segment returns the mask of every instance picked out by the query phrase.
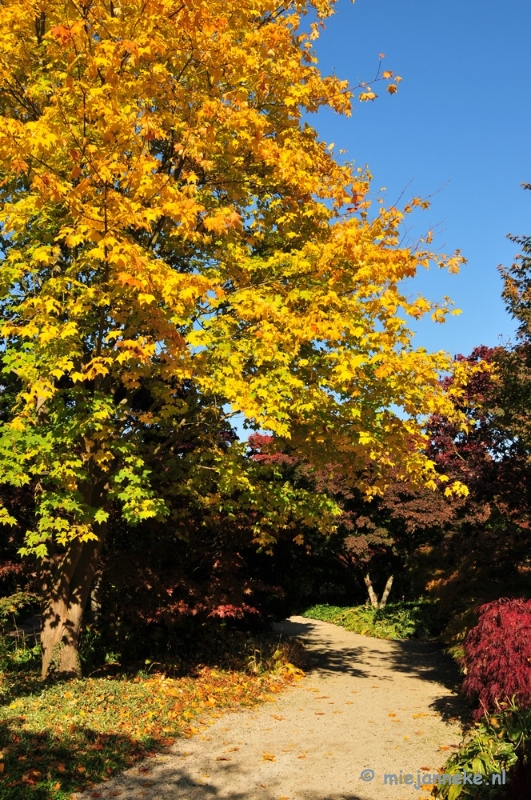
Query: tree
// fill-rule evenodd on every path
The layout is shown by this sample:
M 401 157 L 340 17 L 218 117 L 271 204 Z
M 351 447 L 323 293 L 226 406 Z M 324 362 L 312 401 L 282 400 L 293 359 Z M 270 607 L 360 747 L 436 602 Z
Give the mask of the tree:
M 507 347 L 500 355 L 501 367 L 503 378 L 500 390 L 499 412 L 506 426 L 510 426 L 514 433 L 529 451 L 531 447 L 531 432 L 529 410 L 531 396 L 531 236 L 509 236 L 510 240 L 521 246 L 521 251 L 510 268 L 499 268 L 504 284 L 502 294 L 508 311 L 518 324 L 517 331 L 517 342 L 511 347 Z M 531 184 L 524 184 L 524 189 L 531 190 Z
M 0 7 L 0 218 L 3 259 L 0 283 L 4 369 L 16 375 L 21 387 L 0 432 L 0 461 L 4 483 L 17 486 L 34 482 L 35 524 L 26 530 L 23 552 L 40 559 L 43 597 L 43 671 L 78 672 L 78 634 L 112 507 L 129 523 L 168 517 L 169 507 L 152 479 L 154 461 L 177 458 L 173 447 L 186 423 L 201 429 L 207 468 L 218 472 L 221 496 L 241 491 L 258 507 L 236 447 L 222 449 L 203 412 L 190 421 L 188 401 L 198 395 L 220 420 L 227 404 L 257 427 L 271 430 L 316 464 L 339 460 L 365 490 L 364 470 L 370 461 L 373 492 L 384 486 L 389 468 L 416 481 L 434 482 L 433 467 L 422 451 L 421 415 L 451 410 L 450 398 L 440 389 L 437 372 L 450 368 L 447 356 L 413 349 L 405 319 L 430 313 L 440 322 L 448 309 L 403 295 L 399 283 L 431 260 L 456 271 L 462 257 L 432 257 L 422 242 L 415 248 L 400 245 L 400 222 L 411 207 L 370 212 L 368 175 L 338 161 L 301 116 L 325 106 L 348 115 L 356 91 L 337 78 L 320 76 L 312 48 L 320 21 L 302 30 L 302 15 L 312 7 L 320 18 L 332 12 L 329 0 L 299 0 L 280 7 L 270 0 L 197 0 L 179 5 L 173 0 L 6 0 Z M 357 89 L 361 100 L 375 99 L 370 86 Z M 195 464 L 192 483 L 207 472 Z M 4 509 L 3 522 L 15 524 L 17 520 Z M 273 536 L 257 526 L 256 538 Z
M 452 421 L 441 415 L 434 415 L 427 423 L 429 439 L 428 455 L 450 480 L 459 480 L 467 485 L 470 493 L 465 497 L 444 497 L 441 492 L 416 491 L 418 512 L 411 517 L 407 504 L 398 504 L 394 513 L 408 524 L 412 522 L 424 536 L 431 550 L 425 552 L 425 568 L 419 570 L 432 594 L 439 599 L 439 614 L 453 619 L 448 634 L 455 640 L 474 619 L 474 608 L 479 604 L 505 596 L 516 597 L 529 594 L 529 522 L 531 511 L 531 495 L 529 489 L 529 447 L 519 433 L 519 422 L 513 423 L 511 405 L 520 403 L 508 388 L 519 382 L 513 368 L 516 348 L 479 346 L 467 357 L 457 356 L 474 367 L 465 391 L 456 401 L 469 420 L 468 431 L 459 430 Z

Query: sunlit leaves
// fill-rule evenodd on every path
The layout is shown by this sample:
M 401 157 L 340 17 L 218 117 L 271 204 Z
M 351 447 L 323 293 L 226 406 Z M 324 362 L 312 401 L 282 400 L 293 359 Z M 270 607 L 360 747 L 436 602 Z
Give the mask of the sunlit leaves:
M 104 523 L 110 504 L 117 503 L 128 523 L 169 513 L 151 480 L 153 459 L 169 455 L 182 419 L 183 394 L 192 389 L 218 410 L 229 405 L 254 425 L 271 430 L 318 463 L 340 457 L 346 471 L 360 475 L 370 460 L 384 484 L 389 467 L 421 481 L 433 479 L 421 448 L 421 416 L 448 408 L 436 374 L 451 367 L 446 355 L 413 350 L 407 321 L 429 314 L 441 322 L 448 308 L 406 296 L 400 284 L 432 261 L 455 272 L 462 260 L 458 253 L 448 259 L 401 245 L 403 214 L 426 202 L 416 198 L 403 210 L 370 210 L 369 176 L 338 160 L 302 117 L 325 106 L 348 116 L 354 99 L 375 100 L 372 84 L 383 80 L 392 94 L 400 80 L 389 69 L 357 88 L 334 76 L 321 76 L 312 47 L 322 22 L 306 23 L 304 15 L 312 7 L 323 18 L 334 5 L 324 0 L 298 1 L 281 13 L 271 0 L 194 0 L 177 8 L 172 0 L 130 1 L 114 7 L 102 0 L 81 6 L 43 0 L 36 28 L 34 0 L 7 0 L 0 8 L 0 220 L 5 252 L 0 277 L 4 369 L 16 374 L 22 385 L 8 419 L 0 428 L 2 471 L 9 481 L 33 480 L 38 487 L 37 526 L 27 535 L 26 550 L 42 553 L 47 541 L 66 543 L 73 537 L 86 539 Z M 235 490 L 228 473 L 243 473 L 241 452 L 228 456 L 211 433 L 208 448 L 221 461 L 214 466 L 227 494 Z M 284 525 L 289 504 L 303 514 L 301 497 L 278 494 L 275 500 L 256 490 L 254 503 L 272 504 L 263 540 L 270 538 L 274 515 Z M 389 411 L 394 404 L 409 420 Z

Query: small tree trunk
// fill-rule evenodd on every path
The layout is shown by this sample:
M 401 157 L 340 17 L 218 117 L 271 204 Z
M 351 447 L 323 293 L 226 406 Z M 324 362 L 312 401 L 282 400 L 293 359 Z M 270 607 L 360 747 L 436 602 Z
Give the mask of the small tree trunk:
M 390 576 L 386 583 L 385 588 L 380 601 L 379 601 L 374 589 L 368 572 L 364 578 L 365 584 L 367 588 L 371 605 L 376 610 L 386 607 L 385 606 L 393 584 L 393 575 Z
M 394 576 L 392 574 L 388 579 L 383 593 L 379 604 L 379 608 L 384 608 L 391 590 Z
M 101 618 L 101 573 L 94 580 L 90 594 L 90 603 L 91 617 L 94 622 L 98 623 Z
M 44 602 L 41 636 L 42 650 L 42 677 L 45 678 L 53 674 L 65 677 L 81 675 L 79 655 L 79 641 L 82 619 L 96 570 L 103 541 L 103 526 L 99 525 L 101 535 L 97 541 L 82 542 L 76 539 L 69 544 L 65 552 L 58 560 L 48 559 L 42 563 L 43 592 Z
M 368 591 L 370 601 L 373 608 L 378 609 L 378 599 L 376 594 L 373 588 L 372 583 L 370 579 L 369 573 L 368 572 L 364 578 L 364 581 Z

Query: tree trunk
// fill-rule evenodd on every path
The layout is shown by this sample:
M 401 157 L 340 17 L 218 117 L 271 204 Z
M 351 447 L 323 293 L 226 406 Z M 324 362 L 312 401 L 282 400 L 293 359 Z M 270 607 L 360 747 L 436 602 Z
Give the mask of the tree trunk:
M 42 650 L 42 678 L 57 675 L 64 677 L 81 676 L 81 667 L 79 657 L 79 639 L 83 614 L 89 597 L 92 584 L 97 567 L 104 534 L 103 526 L 99 525 L 98 540 L 83 542 L 75 540 L 68 545 L 66 551 L 58 560 L 46 559 L 42 565 L 42 583 L 44 602 L 41 636 Z
M 383 593 L 379 604 L 379 608 L 384 608 L 391 590 L 394 576 L 392 574 L 388 579 Z
M 385 607 L 389 595 L 393 584 L 393 575 L 390 576 L 386 583 L 385 588 L 380 601 L 379 601 L 374 589 L 368 572 L 364 577 L 364 581 L 368 591 L 370 602 L 372 607 L 377 610 Z
M 92 586 L 90 594 L 90 600 L 91 620 L 98 624 L 101 618 L 101 573 L 95 579 Z
M 378 609 L 378 599 L 376 594 L 373 588 L 372 583 L 370 579 L 369 573 L 368 572 L 364 578 L 364 581 L 368 591 L 370 601 L 373 608 Z

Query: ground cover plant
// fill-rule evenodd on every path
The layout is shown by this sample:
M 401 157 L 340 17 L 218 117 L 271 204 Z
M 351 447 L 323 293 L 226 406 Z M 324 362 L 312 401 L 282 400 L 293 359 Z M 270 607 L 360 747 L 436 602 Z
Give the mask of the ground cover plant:
M 420 599 L 415 601 L 405 601 L 387 604 L 383 609 L 376 609 L 368 605 L 364 605 L 348 608 L 329 605 L 315 605 L 305 611 L 302 615 L 307 618 L 322 620 L 336 624 L 354 632 L 383 639 L 432 638 L 438 631 L 438 624 L 435 617 L 433 601 Z
M 15 648 L 4 640 L 0 655 L 0 800 L 66 800 L 73 791 L 96 784 L 141 758 L 167 747 L 179 736 L 189 737 L 201 730 L 225 708 L 251 705 L 267 699 L 303 674 L 291 661 L 301 663 L 301 650 L 298 644 L 285 644 L 272 635 L 260 637 L 228 633 L 225 659 L 221 667 L 201 664 L 180 675 L 154 671 L 161 665 L 146 664 L 141 672 L 98 676 L 51 683 L 42 682 L 39 674 L 40 648 Z
M 531 715 L 529 710 L 522 711 L 512 702 L 499 707 L 497 712 L 475 723 L 475 728 L 466 737 L 458 752 L 452 755 L 445 764 L 440 772 L 452 775 L 467 773 L 473 773 L 485 776 L 485 783 L 481 785 L 454 785 L 442 784 L 434 787 L 433 796 L 447 800 L 455 800 L 459 797 L 464 798 L 481 798 L 481 800 L 501 800 L 505 798 L 513 800 L 522 800 L 529 795 L 531 775 L 527 758 L 529 754 L 528 744 L 531 733 Z M 501 786 L 492 782 L 491 775 L 502 774 L 502 770 L 506 771 L 506 784 Z

